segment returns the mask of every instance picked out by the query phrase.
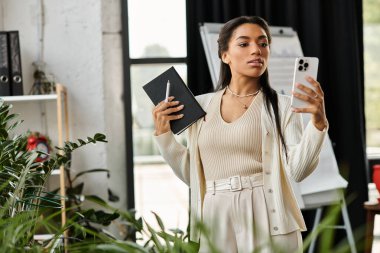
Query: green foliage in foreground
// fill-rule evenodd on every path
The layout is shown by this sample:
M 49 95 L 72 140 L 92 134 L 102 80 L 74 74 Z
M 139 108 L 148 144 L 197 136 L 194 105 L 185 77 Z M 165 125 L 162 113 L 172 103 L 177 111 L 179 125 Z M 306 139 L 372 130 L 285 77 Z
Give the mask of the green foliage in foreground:
M 69 173 L 72 152 L 91 143 L 106 142 L 106 137 L 102 134 L 97 134 L 84 140 L 80 139 L 76 142 L 68 142 L 60 149 L 63 153 L 51 155 L 50 159 L 42 163 L 34 162 L 40 153 L 33 151 L 25 151 L 26 135 L 17 135 L 11 138 L 10 133 L 22 121 L 12 122 L 16 119 L 16 115 L 8 113 L 11 107 L 0 101 L 0 252 L 64 252 L 63 243 L 64 232 L 67 231 L 69 236 L 67 250 L 73 253 L 77 252 L 156 253 L 187 253 L 198 252 L 199 244 L 189 240 L 188 234 L 178 229 L 167 229 L 159 216 L 155 214 L 159 229 L 155 229 L 141 218 L 136 218 L 135 211 L 120 211 L 110 206 L 103 200 L 96 196 L 82 196 L 83 184 L 75 181 L 81 176 L 87 173 L 104 172 L 109 172 L 103 169 L 94 169 L 79 173 L 73 177 L 68 173 L 69 186 L 66 190 L 67 195 L 66 199 L 68 219 L 67 224 L 62 228 L 54 222 L 61 216 L 60 201 L 60 196 L 53 193 L 44 192 L 46 181 L 52 171 L 63 165 Z M 325 252 L 335 252 L 339 253 L 350 252 L 347 241 L 333 248 L 334 234 L 332 230 L 322 230 L 320 248 Z M 119 223 L 123 223 L 126 232 L 124 238 L 119 239 L 103 229 L 118 218 Z M 336 224 L 340 210 L 338 206 L 332 208 L 322 221 L 321 228 Z M 210 252 L 220 252 L 209 238 L 210 230 L 199 221 L 198 226 L 203 233 Z M 33 240 L 33 236 L 43 229 L 54 236 L 53 238 L 42 243 Z M 82 209 L 83 200 L 91 201 L 99 206 L 103 210 L 87 209 Z M 313 237 L 321 233 L 321 229 L 304 240 L 304 250 L 308 247 Z M 269 244 L 275 253 L 282 253 L 281 249 Z M 144 235 L 148 240 L 143 243 L 142 239 Z M 137 243 L 133 240 L 136 235 Z M 259 248 L 256 252 L 260 252 Z

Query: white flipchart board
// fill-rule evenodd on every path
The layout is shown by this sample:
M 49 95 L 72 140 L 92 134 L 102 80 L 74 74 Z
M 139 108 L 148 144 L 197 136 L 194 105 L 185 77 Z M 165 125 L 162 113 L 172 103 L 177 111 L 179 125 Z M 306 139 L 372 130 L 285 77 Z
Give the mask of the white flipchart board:
M 294 192 L 300 207 L 306 209 L 316 208 L 333 203 L 340 200 L 342 196 L 341 190 L 347 187 L 347 182 L 339 173 L 336 159 L 332 147 L 330 139 L 326 138 L 321 151 L 319 164 L 314 172 L 308 177 L 300 183 L 291 180 Z M 271 53 L 268 67 L 270 75 L 269 76 L 271 85 L 277 92 L 288 95 L 291 95 L 294 63 L 296 57 L 303 56 L 303 53 L 297 33 L 290 27 L 269 27 L 272 35 Z M 217 23 L 205 23 L 200 26 L 200 32 L 213 84 L 216 88 L 220 67 L 220 60 L 218 57 L 218 48 L 217 41 L 219 32 L 223 24 Z M 306 126 L 310 119 L 310 114 L 303 114 L 304 126 Z

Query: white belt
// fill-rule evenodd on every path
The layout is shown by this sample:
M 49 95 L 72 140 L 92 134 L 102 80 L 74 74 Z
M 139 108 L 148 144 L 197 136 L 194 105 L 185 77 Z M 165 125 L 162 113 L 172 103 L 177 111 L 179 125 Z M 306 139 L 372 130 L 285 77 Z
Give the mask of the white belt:
M 212 180 L 206 181 L 206 192 L 211 192 L 214 194 L 219 191 L 229 191 L 233 192 L 236 191 L 240 191 L 243 189 L 247 188 L 251 189 L 258 186 L 262 186 L 263 184 L 263 174 L 261 173 L 257 173 L 249 176 L 238 176 L 240 175 L 230 177 L 226 179 L 214 180 Z

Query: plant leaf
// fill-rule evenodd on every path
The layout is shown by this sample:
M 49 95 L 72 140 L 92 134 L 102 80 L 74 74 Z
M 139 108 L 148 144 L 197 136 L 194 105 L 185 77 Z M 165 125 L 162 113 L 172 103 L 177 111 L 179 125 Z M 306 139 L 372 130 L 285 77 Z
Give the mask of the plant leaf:
M 85 199 L 101 205 L 104 206 L 108 205 L 106 204 L 108 203 L 101 198 L 95 195 L 87 195 L 86 194 Z
M 157 236 L 157 232 L 145 221 L 145 225 L 146 224 L 148 229 L 151 234 L 151 239 L 160 252 L 163 252 L 163 244 L 162 246 Z
M 88 173 L 101 172 L 107 172 L 107 176 L 109 172 L 109 170 L 107 169 L 103 169 L 99 168 L 97 169 L 93 169 L 87 170 L 80 172 L 77 174 L 76 175 L 73 179 L 72 181 L 74 182 L 76 179 L 83 175 Z
M 120 215 L 117 213 L 116 212 L 111 214 L 109 213 L 107 213 L 101 210 L 95 211 L 94 209 L 90 209 L 83 213 L 83 214 L 88 220 L 95 223 L 104 225 L 106 226 L 110 224 L 113 220 L 117 219 Z
M 106 137 L 105 135 L 100 133 L 96 133 L 94 136 L 94 139 L 99 142 L 107 142 Z
M 161 218 L 154 212 L 151 212 L 154 214 L 157 221 L 159 225 L 163 232 L 165 229 L 165 228 Z

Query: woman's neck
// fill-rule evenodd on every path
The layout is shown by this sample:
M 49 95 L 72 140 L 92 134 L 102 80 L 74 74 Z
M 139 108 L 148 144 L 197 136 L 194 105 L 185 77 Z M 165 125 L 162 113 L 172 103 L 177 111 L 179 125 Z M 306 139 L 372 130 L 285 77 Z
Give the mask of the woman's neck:
M 261 88 L 261 86 L 259 83 L 259 78 L 254 78 L 256 79 L 250 78 L 232 78 L 230 84 L 229 83 L 229 88 L 235 93 L 239 95 L 244 95 L 251 94 L 255 92 Z

